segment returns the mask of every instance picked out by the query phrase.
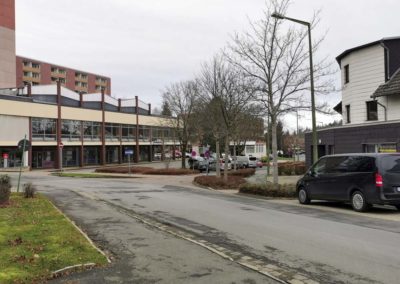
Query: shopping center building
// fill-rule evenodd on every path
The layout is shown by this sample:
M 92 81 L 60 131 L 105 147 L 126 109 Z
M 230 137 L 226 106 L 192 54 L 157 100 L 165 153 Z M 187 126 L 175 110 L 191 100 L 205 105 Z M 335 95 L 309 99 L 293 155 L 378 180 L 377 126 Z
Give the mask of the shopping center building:
M 131 159 L 135 162 L 161 159 L 168 154 L 172 157 L 178 144 L 172 127 L 174 119 L 151 115 L 151 105 L 143 102 L 136 96 L 129 99 L 115 99 L 111 93 L 111 78 L 79 71 L 72 69 L 16 56 L 15 37 L 15 0 L 0 0 L 0 167 L 15 167 L 21 164 L 22 156 L 26 156 L 24 165 L 33 169 L 90 166 L 123 163 Z M 17 146 L 19 141 L 25 137 L 30 141 L 28 151 L 23 154 Z
M 8 167 L 18 166 L 21 159 L 21 153 L 17 147 L 18 142 L 25 137 L 32 143 L 26 154 L 25 166 L 29 166 L 33 169 L 44 168 L 76 167 L 111 164 L 127 163 L 129 156 L 133 162 L 148 161 L 160 158 L 169 153 L 173 157 L 174 149 L 178 147 L 172 124 L 173 118 L 165 118 L 151 115 L 151 105 L 140 101 L 137 96 L 133 99 L 116 99 L 104 94 L 78 94 L 62 86 L 59 82 L 57 85 L 27 86 L 22 89 L 0 89 L 0 147 L 1 167 L 5 165 L 4 157 L 8 157 L 6 163 Z M 125 154 L 130 152 L 134 154 L 131 156 Z

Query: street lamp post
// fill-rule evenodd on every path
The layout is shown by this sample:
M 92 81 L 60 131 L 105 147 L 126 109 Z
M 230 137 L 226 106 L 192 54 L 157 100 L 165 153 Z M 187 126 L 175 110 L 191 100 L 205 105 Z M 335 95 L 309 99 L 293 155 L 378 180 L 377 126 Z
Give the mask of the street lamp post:
M 317 141 L 316 120 L 316 113 L 315 102 L 314 85 L 313 64 L 312 51 L 311 28 L 311 24 L 308 22 L 288 17 L 285 16 L 278 13 L 274 12 L 271 16 L 278 19 L 284 19 L 307 26 L 308 30 L 309 48 L 310 73 L 311 95 L 311 101 L 312 123 L 312 134 L 313 156 L 313 162 L 315 163 L 318 159 L 318 145 Z

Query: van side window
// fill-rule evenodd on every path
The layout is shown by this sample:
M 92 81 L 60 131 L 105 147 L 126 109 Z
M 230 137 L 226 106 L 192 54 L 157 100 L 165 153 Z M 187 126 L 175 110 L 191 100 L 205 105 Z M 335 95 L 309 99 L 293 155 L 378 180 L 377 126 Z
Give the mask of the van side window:
M 348 156 L 337 156 L 335 157 L 328 157 L 327 159 L 326 172 L 329 173 L 343 173 L 347 172 L 347 169 L 346 162 L 348 158 Z
M 326 158 L 324 158 L 322 159 L 317 162 L 312 169 L 312 172 L 316 174 L 323 174 L 325 173 L 326 165 Z
M 348 172 L 373 172 L 375 169 L 375 158 L 371 157 L 355 156 L 349 156 L 347 160 L 345 162 L 347 166 Z

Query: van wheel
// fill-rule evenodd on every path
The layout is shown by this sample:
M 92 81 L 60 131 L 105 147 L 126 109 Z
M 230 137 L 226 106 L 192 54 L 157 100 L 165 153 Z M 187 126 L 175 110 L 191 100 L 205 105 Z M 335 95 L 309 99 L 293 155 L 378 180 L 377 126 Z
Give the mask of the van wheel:
M 371 205 L 367 203 L 364 196 L 362 192 L 358 191 L 355 191 L 352 195 L 351 200 L 352 206 L 355 211 L 360 212 L 364 212 L 370 209 L 371 207 Z
M 310 200 L 311 201 L 305 188 L 304 187 L 300 187 L 298 191 L 298 199 L 300 204 L 310 204 Z

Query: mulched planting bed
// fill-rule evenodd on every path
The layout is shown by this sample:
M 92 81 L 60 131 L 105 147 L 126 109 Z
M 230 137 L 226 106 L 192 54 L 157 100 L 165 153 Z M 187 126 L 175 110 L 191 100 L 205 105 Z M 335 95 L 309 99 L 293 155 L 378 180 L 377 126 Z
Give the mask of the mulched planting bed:
M 186 175 L 197 174 L 200 172 L 196 170 L 194 170 L 194 171 L 190 169 L 179 169 L 175 168 L 165 169 L 166 168 L 161 169 L 157 169 L 149 167 L 132 166 L 130 170 L 130 172 L 133 174 L 158 175 Z M 124 174 L 128 174 L 129 172 L 129 168 L 127 167 L 122 167 L 110 168 L 106 167 L 108 168 L 102 168 L 96 169 L 96 171 L 94 172 L 101 173 L 107 173 Z
M 272 183 L 262 184 L 251 184 L 247 183 L 240 186 L 239 191 L 241 193 L 260 195 L 268 197 L 287 198 L 293 198 L 297 197 L 296 189 L 296 185 L 294 184 L 280 184 L 276 189 Z
M 200 172 L 196 170 L 186 169 L 180 169 L 173 168 L 169 169 L 154 169 L 147 171 L 143 172 L 143 174 L 152 175 L 184 175 L 199 174 Z
M 232 176 L 249 177 L 255 174 L 256 170 L 253 168 L 247 168 L 245 169 L 239 169 L 235 171 L 231 171 L 227 174 L 231 176 Z
M 209 188 L 218 189 L 235 189 L 239 188 L 239 186 L 246 183 L 246 181 L 243 177 L 237 176 L 228 175 L 228 180 L 226 183 L 223 179 L 223 177 L 209 176 L 198 176 L 194 178 L 194 182 L 202 186 L 211 187 Z

